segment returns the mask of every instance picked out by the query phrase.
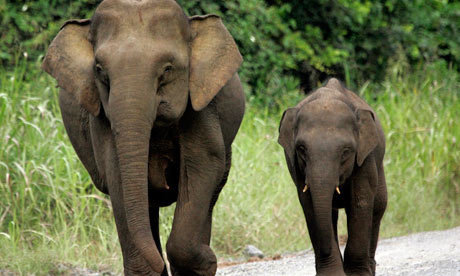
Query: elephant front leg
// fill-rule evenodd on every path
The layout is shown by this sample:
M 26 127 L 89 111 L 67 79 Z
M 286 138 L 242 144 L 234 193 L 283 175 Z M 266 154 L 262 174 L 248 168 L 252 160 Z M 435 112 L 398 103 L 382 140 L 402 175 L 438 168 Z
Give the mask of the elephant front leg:
M 307 224 L 309 234 L 310 238 L 315 254 L 315 266 L 317 275 L 323 275 L 344 276 L 343 263 L 342 258 L 338 244 L 336 241 L 335 235 L 330 237 L 332 241 L 331 242 L 332 247 L 331 254 L 327 256 L 321 256 L 320 251 L 320 234 L 316 229 L 312 202 L 310 192 L 304 192 L 298 188 L 298 194 L 301 205 L 303 209 Z M 336 210 L 332 210 L 333 214 L 331 224 L 336 223 L 332 226 L 336 229 L 336 225 L 338 216 L 338 211 Z M 334 211 L 337 211 L 335 214 Z
M 347 217 L 348 239 L 344 254 L 344 269 L 347 275 L 372 275 L 372 273 L 369 264 L 369 251 L 371 235 L 372 213 L 369 209 L 369 207 L 361 208 L 363 207 L 356 207 L 354 208 L 347 208 Z
M 372 236 L 373 218 L 374 196 L 371 187 L 371 180 L 367 177 L 358 177 L 353 180 L 351 191 L 351 202 L 346 208 L 347 217 L 348 239 L 344 255 L 344 269 L 347 275 L 372 275 L 372 271 L 369 264 L 371 236 Z
M 181 129 L 180 144 L 181 167 L 178 199 L 176 206 L 171 233 L 167 245 L 167 251 L 173 275 L 215 275 L 217 268 L 217 258 L 209 246 L 212 210 L 225 170 L 225 150 L 221 132 L 217 118 L 208 108 L 199 113 L 189 114 Z

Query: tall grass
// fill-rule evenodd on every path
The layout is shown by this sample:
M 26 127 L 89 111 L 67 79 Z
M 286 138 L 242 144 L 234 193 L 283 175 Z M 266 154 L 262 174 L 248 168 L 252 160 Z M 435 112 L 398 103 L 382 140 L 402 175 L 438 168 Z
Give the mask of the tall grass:
M 20 273 L 32 272 L 43 274 L 54 270 L 56 262 L 69 263 L 77 263 L 83 266 L 94 266 L 115 265 L 119 268 L 119 249 L 116 243 L 117 235 L 107 200 L 93 188 L 89 177 L 80 163 L 66 136 L 57 105 L 57 90 L 53 81 L 38 71 L 35 64 L 28 66 L 24 63 L 10 72 L 1 72 L 0 99 L 0 268 L 5 267 Z
M 38 275 L 58 272 L 57 264 L 63 263 L 83 267 L 120 272 L 122 267 L 121 255 L 109 201 L 92 186 L 90 178 L 78 160 L 65 134 L 57 104 L 57 91 L 54 80 L 38 72 L 37 65 L 21 63 L 13 71 L 0 71 L 0 267 L 23 274 L 34 273 Z M 389 198 L 388 208 L 382 223 L 382 236 L 386 237 L 419 231 L 439 229 L 460 225 L 460 126 L 457 121 L 460 116 L 460 94 L 459 75 L 453 70 L 448 70 L 441 66 L 420 68 L 411 74 L 396 66 L 385 82 L 379 85 L 365 84 L 357 90 L 375 109 L 383 124 L 387 138 L 387 152 L 385 161 Z M 228 183 L 221 194 L 214 213 L 212 246 L 220 258 L 238 257 L 246 244 L 254 244 L 270 255 L 309 248 L 310 244 L 302 212 L 286 166 L 282 149 L 277 143 L 278 124 L 282 111 L 266 110 L 249 103 L 244 121 L 233 147 L 233 164 Z M 174 205 L 162 210 L 162 241 L 166 241 L 171 224 Z M 292 105 L 302 97 L 289 94 L 284 107 Z M 341 213 L 340 233 L 346 233 L 344 217 Z

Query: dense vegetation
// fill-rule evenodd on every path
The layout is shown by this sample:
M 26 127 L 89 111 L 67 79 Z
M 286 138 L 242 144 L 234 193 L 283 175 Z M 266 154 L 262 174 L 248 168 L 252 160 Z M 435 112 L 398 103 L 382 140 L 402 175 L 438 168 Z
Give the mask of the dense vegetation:
M 381 0 L 377 1 L 361 0 L 313 0 L 309 1 L 253 0 L 218 1 L 210 0 L 177 0 L 190 15 L 212 13 L 220 14 L 239 45 L 245 60 L 241 73 L 248 95 L 256 96 L 262 104 L 278 105 L 280 95 L 296 91 L 299 84 L 308 91 L 329 76 L 336 75 L 345 80 L 354 88 L 368 80 L 382 80 L 392 63 L 404 60 L 412 65 L 440 59 L 459 69 L 460 61 L 460 2 L 443 0 Z M 0 0 L 0 35 L 0 60 L 5 64 L 10 64 L 17 60 L 18 47 L 34 60 L 41 56 L 63 22 L 71 18 L 89 18 L 100 0 L 56 0 L 22 1 Z
M 447 228 L 460 225 L 460 75 L 458 71 L 460 60 L 460 7 L 458 1 L 388 0 L 384 1 L 348 0 L 274 1 L 250 0 L 220 1 L 178 0 L 189 14 L 218 13 L 236 39 L 246 60 L 240 71 L 248 98 L 247 113 L 233 147 L 233 165 L 228 182 L 221 195 L 214 213 L 212 246 L 219 258 L 238 257 L 246 244 L 254 244 L 270 255 L 310 248 L 305 222 L 284 159 L 282 149 L 276 142 L 281 111 L 303 98 L 298 87 L 308 89 L 331 74 L 339 76 L 374 107 L 382 122 L 387 137 L 386 172 L 389 196 L 389 205 L 382 224 L 382 236 L 387 237 L 419 231 Z M 102 270 L 121 271 L 121 255 L 109 200 L 94 188 L 88 175 L 77 158 L 65 133 L 57 103 L 57 91 L 54 80 L 39 70 L 40 61 L 46 47 L 65 19 L 90 17 L 99 0 L 10 1 L 0 0 L 0 93 L 0 275 L 4 269 L 26 274 L 60 274 L 63 264 Z M 163 243 L 168 237 L 174 206 L 162 210 L 161 228 Z M 341 212 L 340 233 L 346 234 L 345 217 Z

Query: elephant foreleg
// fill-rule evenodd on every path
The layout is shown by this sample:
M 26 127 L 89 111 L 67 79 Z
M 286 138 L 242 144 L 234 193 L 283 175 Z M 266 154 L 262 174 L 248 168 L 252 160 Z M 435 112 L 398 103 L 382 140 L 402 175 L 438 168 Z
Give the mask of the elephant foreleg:
M 221 131 L 216 114 L 209 107 L 199 113 L 193 112 L 185 115 L 182 124 L 180 143 L 181 167 L 178 199 L 177 201 L 171 233 L 167 245 L 168 258 L 170 262 L 173 275 L 215 275 L 217 268 L 217 259 L 209 245 L 211 226 L 212 207 L 215 202 L 225 171 L 225 149 Z
M 230 173 L 231 161 L 231 147 L 230 147 L 226 149 L 226 157 L 225 170 L 224 175 L 219 185 L 215 191 L 213 196 L 209 210 L 208 222 L 207 222 L 203 235 L 203 243 L 208 244 L 209 246 L 211 237 L 212 219 L 212 215 L 213 209 L 218 199 L 218 197 L 220 193 L 225 185 L 228 179 L 229 171 Z
M 372 232 L 373 213 L 374 205 L 374 192 L 372 187 L 376 187 L 377 175 L 375 165 L 371 161 L 366 161 L 361 171 L 357 175 L 353 177 L 350 196 L 351 200 L 350 204 L 346 207 L 347 218 L 348 238 L 346 248 L 344 254 L 344 269 L 347 275 L 372 275 L 371 269 L 369 263 L 370 244 Z

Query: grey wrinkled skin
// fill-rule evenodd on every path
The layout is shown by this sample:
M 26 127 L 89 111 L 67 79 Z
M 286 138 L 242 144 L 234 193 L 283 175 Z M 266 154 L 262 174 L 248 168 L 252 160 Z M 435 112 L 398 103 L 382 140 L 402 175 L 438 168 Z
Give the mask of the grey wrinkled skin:
M 74 148 L 97 188 L 110 196 L 122 251 L 125 275 L 167 275 L 163 258 L 159 234 L 159 208 L 177 201 L 172 228 L 166 247 L 173 275 L 215 275 L 217 266 L 216 257 L 210 247 L 212 211 L 221 190 L 226 183 L 231 161 L 231 145 L 244 115 L 244 95 L 237 72 L 242 60 L 236 44 L 218 16 L 212 15 L 188 17 L 174 0 L 105 0 L 99 5 L 91 19 L 67 21 L 50 46 L 43 62 L 43 69 L 56 79 L 60 88 L 59 102 L 65 127 Z
M 363 100 L 347 89 L 336 79 L 330 79 L 326 85 L 313 92 L 296 106 L 285 111 L 281 120 L 280 127 L 279 143 L 283 146 L 288 167 L 293 180 L 297 187 L 298 196 L 304 212 L 311 240 L 315 253 L 317 275 L 375 275 L 375 253 L 377 245 L 380 222 L 387 204 L 387 194 L 383 164 L 385 141 L 381 125 L 374 111 Z M 347 216 L 348 240 L 343 259 L 338 246 L 337 229 L 338 209 L 345 208 Z

